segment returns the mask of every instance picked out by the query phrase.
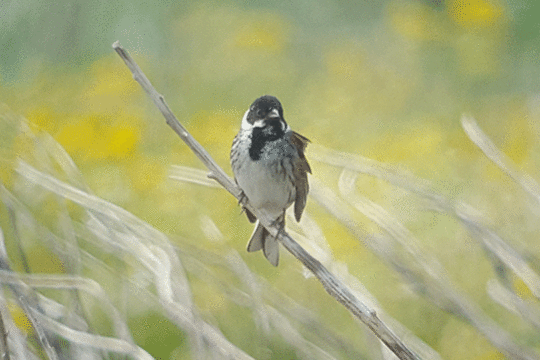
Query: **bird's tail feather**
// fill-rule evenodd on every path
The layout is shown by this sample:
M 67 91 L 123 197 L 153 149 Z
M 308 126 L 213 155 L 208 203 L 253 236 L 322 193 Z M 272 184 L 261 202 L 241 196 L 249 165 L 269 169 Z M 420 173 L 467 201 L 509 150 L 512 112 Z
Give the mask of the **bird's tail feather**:
M 267 231 L 257 220 L 256 226 L 253 233 L 252 234 L 247 246 L 247 251 L 250 252 L 254 252 L 263 249 L 264 245 L 264 241 L 265 239 L 268 235 Z
M 278 242 L 275 237 L 271 236 L 269 232 L 261 225 L 258 220 L 254 231 L 247 246 L 247 251 L 252 252 L 257 251 L 262 249 L 265 256 L 270 263 L 274 266 L 278 266 L 279 260 L 279 249 Z M 281 224 L 279 225 L 284 227 L 284 218 L 279 220 Z

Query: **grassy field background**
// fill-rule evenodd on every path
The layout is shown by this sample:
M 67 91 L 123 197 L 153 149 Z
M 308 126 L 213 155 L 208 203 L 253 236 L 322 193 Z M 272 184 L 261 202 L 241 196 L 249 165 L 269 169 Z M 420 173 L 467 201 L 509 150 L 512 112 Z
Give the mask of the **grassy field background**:
M 252 229 L 233 197 L 221 189 L 170 179 L 173 164 L 204 169 L 198 160 L 170 129 L 110 46 L 117 39 L 132 55 L 184 125 L 230 175 L 229 150 L 244 111 L 259 95 L 272 94 L 281 100 L 289 126 L 312 140 L 307 153 L 318 189 L 327 188 L 350 202 L 342 187 L 352 182 L 350 190 L 381 206 L 415 236 L 415 244 L 427 258 L 437 259 L 443 273 L 460 293 L 507 332 L 519 347 L 540 350 L 538 324 L 530 321 L 540 310 L 534 281 L 519 275 L 510 262 L 496 258 L 449 212 L 436 212 L 417 195 L 387 181 L 363 174 L 352 175 L 327 162 L 328 149 L 376 160 L 403 174 L 423 178 L 451 204 L 467 204 L 477 210 L 478 222 L 498 234 L 528 265 L 533 274 L 540 270 L 538 239 L 540 228 L 539 203 L 483 154 L 465 133 L 459 119 L 468 113 L 519 172 L 540 180 L 540 3 L 532 0 L 445 0 L 360 2 L 330 1 L 223 2 L 59 1 L 22 0 L 2 2 L 0 33 L 0 180 L 3 185 L 0 220 L 11 268 L 21 273 L 71 274 L 96 281 L 122 315 L 135 343 L 157 359 L 206 358 L 194 346 L 189 334 L 159 306 L 158 285 L 134 254 L 118 246 L 92 242 L 90 208 L 69 198 L 67 190 L 52 191 L 31 182 L 19 159 L 40 171 L 124 209 L 167 236 L 184 267 L 194 309 L 204 321 L 218 328 L 231 343 L 256 359 L 380 358 L 380 344 L 304 272 L 300 264 L 283 250 L 279 268 L 272 268 L 260 253 L 247 254 L 244 249 Z M 392 256 L 402 257 L 400 246 L 378 252 L 368 245 L 387 235 L 383 226 L 356 211 L 352 217 L 363 238 L 320 205 L 320 199 L 308 199 L 307 218 L 299 227 L 289 220 L 289 227 L 313 254 L 351 283 L 359 280 L 386 314 L 444 359 L 504 359 L 504 352 L 454 310 L 443 311 L 418 279 L 393 265 Z M 96 298 L 57 288 L 39 291 L 65 305 L 64 313 L 84 313 L 92 333 L 114 337 L 114 326 Z M 34 333 L 21 306 L 6 291 L 4 304 L 33 349 L 38 348 Z M 490 291 L 495 280 L 527 306 L 526 316 L 507 310 Z M 256 316 L 256 300 L 265 303 L 270 326 Z M 111 353 L 95 352 L 89 358 L 122 358 Z M 298 318 L 307 310 L 317 321 L 303 323 Z M 246 290 L 255 282 L 262 296 Z M 75 344 L 70 355 L 84 353 Z M 320 239 L 316 246 L 310 245 L 310 236 Z M 233 270 L 240 261 L 244 272 Z

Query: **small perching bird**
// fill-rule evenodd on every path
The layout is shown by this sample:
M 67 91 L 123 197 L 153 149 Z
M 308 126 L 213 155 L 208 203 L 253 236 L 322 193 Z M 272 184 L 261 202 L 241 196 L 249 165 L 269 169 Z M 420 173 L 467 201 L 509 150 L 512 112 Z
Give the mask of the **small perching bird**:
M 272 96 L 266 95 L 255 100 L 244 115 L 240 129 L 233 142 L 231 150 L 231 163 L 236 182 L 253 208 L 264 210 L 282 230 L 285 225 L 285 211 L 294 202 L 294 212 L 296 220 L 299 221 L 306 205 L 309 188 L 307 173 L 311 173 L 311 169 L 303 153 L 309 140 L 303 136 L 291 130 L 283 116 L 283 108 L 278 99 Z M 257 222 L 255 229 L 247 246 L 247 252 L 257 251 L 262 249 L 265 256 L 272 265 L 277 266 L 279 261 L 279 250 L 277 240 L 264 228 L 250 211 L 245 209 L 249 222 Z

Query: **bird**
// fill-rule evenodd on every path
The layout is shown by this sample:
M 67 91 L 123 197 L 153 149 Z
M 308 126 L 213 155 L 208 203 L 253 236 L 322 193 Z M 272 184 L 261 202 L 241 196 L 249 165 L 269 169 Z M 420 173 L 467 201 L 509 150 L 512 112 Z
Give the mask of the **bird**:
M 256 99 L 250 106 L 243 116 L 240 129 L 233 141 L 230 155 L 231 165 L 236 183 L 242 191 L 241 200 L 245 197 L 252 207 L 259 210 L 264 210 L 282 232 L 285 226 L 285 212 L 294 202 L 294 213 L 296 221 L 300 221 L 301 217 L 306 205 L 309 190 L 308 175 L 312 171 L 304 153 L 307 145 L 310 141 L 305 137 L 291 130 L 284 118 L 282 105 L 276 97 L 269 95 L 265 95 Z M 249 221 L 256 224 L 255 228 L 247 245 L 247 252 L 262 250 L 267 260 L 274 266 L 278 266 L 279 260 L 279 248 L 277 240 L 260 223 L 256 216 L 247 209 L 243 208 Z

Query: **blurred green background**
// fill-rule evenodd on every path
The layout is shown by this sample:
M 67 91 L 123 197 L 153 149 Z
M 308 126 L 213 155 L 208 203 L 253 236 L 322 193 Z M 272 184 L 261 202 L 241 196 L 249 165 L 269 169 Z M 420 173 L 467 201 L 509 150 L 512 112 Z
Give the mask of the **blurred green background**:
M 110 46 L 116 39 L 132 54 L 158 91 L 162 94 L 179 119 L 230 174 L 229 149 L 244 111 L 259 95 L 272 94 L 281 99 L 289 125 L 316 144 L 394 164 L 431 181 L 450 198 L 465 199 L 482 210 L 504 234 L 514 234 L 514 229 L 528 228 L 524 242 L 538 230 L 533 216 L 524 216 L 521 211 L 528 211 L 525 199 L 508 192 L 509 180 L 466 138 L 459 121 L 462 113 L 470 113 L 505 154 L 536 179 L 540 178 L 538 135 L 540 124 L 540 2 L 533 0 L 436 0 L 359 2 L 319 0 L 303 1 L 206 1 L 195 2 L 3 0 L 0 6 L 0 98 L 3 113 L 11 112 L 27 118 L 34 132 L 47 131 L 71 155 L 93 193 L 131 212 L 179 242 L 185 241 L 219 254 L 229 246 L 238 250 L 251 269 L 346 333 L 358 326 L 327 296 L 316 282 L 303 280 L 298 262 L 284 254 L 279 269 L 270 268 L 260 253 L 246 254 L 243 249 L 252 230 L 233 198 L 223 191 L 172 181 L 167 177 L 170 165 L 203 167 L 170 129 Z M 386 310 L 447 359 L 494 359 L 503 358 L 477 332 L 405 290 L 396 275 L 315 204 L 308 200 L 308 211 L 322 228 L 335 256 L 374 294 Z M 359 182 L 359 190 L 384 206 L 394 206 L 400 217 L 448 267 L 455 281 L 477 301 L 485 301 L 485 281 L 492 275 L 490 265 L 469 260 L 466 241 L 455 223 L 423 214 L 400 213 L 388 186 L 368 178 Z M 231 341 L 249 349 L 250 326 L 238 322 L 238 308 L 231 308 L 218 291 L 195 281 L 193 291 L 196 302 L 204 315 L 214 317 Z M 24 155 L 28 145 L 22 137 L 3 144 L 0 179 L 9 189 L 14 183 L 13 165 L 16 158 Z M 158 339 L 136 337 L 138 343 L 158 358 L 184 358 L 176 343 L 163 347 Z M 30 259 L 32 272 L 64 272 L 53 256 L 45 253 Z M 208 216 L 222 235 L 221 242 L 205 241 L 201 215 Z M 313 162 L 314 176 L 334 185 L 337 177 L 333 168 Z M 278 341 L 275 358 L 294 356 Z M 515 286 L 527 297 L 527 288 L 517 280 Z M 150 316 L 143 320 L 156 326 L 162 321 Z M 366 231 L 378 231 L 366 220 Z M 527 339 L 538 346 L 539 339 Z

